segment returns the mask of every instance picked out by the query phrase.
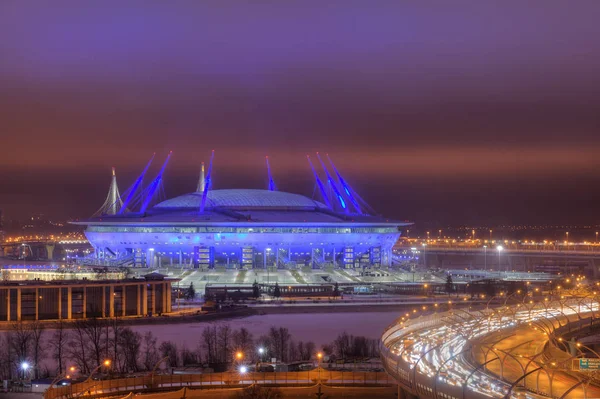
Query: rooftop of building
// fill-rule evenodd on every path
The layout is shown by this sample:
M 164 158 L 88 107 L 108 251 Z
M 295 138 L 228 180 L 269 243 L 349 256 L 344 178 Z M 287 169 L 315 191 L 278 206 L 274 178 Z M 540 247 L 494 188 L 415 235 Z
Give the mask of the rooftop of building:
M 311 225 L 331 225 L 350 224 L 391 225 L 400 226 L 410 224 L 387 219 L 382 216 L 335 211 L 319 202 L 304 196 L 287 192 L 252 189 L 226 189 L 208 191 L 204 212 L 200 212 L 202 193 L 196 192 L 186 194 L 163 201 L 143 214 L 130 212 L 120 215 L 106 215 L 73 223 L 87 225 L 115 225 L 115 224 L 164 226 L 169 225 L 200 225 L 204 224 L 235 225 L 243 224 L 266 225 L 288 225 L 292 224 Z
M 223 189 L 208 191 L 205 206 L 205 208 L 225 208 L 235 210 L 279 209 L 292 210 L 307 210 L 323 208 L 327 208 L 324 204 L 299 194 L 290 193 L 281 191 L 274 191 L 255 189 Z M 195 210 L 199 209 L 202 201 L 203 193 L 199 192 L 193 192 L 166 200 L 156 205 L 154 209 L 182 209 Z
M 116 279 L 96 280 L 90 280 L 86 279 L 76 280 L 52 280 L 48 281 L 44 280 L 3 281 L 0 281 L 0 287 L 6 288 L 7 287 L 15 288 L 20 287 L 42 287 L 47 288 L 59 286 L 65 286 L 82 285 L 89 286 L 112 285 L 124 285 L 132 283 L 144 283 L 168 281 L 169 282 L 176 282 L 180 280 L 176 278 L 170 278 L 158 273 L 152 273 L 141 278 L 131 278 L 115 280 Z

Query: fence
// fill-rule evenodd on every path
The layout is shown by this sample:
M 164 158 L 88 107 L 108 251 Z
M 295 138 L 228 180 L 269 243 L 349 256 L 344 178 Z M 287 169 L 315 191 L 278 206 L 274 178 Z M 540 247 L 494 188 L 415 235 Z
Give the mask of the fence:
M 72 398 L 85 395 L 99 395 L 106 394 L 115 395 L 121 393 L 125 395 L 130 392 L 151 391 L 168 391 L 187 387 L 200 389 L 207 388 L 222 388 L 234 386 L 246 386 L 254 383 L 274 386 L 297 385 L 310 385 L 318 383 L 333 385 L 371 386 L 373 385 L 380 386 L 396 384 L 394 380 L 385 372 L 331 371 L 319 368 L 311 371 L 291 372 L 249 372 L 245 373 L 233 372 L 201 374 L 188 374 L 158 375 L 115 379 L 77 383 L 72 385 L 52 388 L 47 390 L 44 395 L 44 399 Z

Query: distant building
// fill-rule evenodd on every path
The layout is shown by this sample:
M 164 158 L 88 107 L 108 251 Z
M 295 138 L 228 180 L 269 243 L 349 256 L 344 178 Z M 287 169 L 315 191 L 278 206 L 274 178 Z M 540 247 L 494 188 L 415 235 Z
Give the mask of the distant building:
M 3 242 L 5 238 L 4 225 L 4 218 L 2 209 L 0 209 L 0 242 Z
M 0 267 L 1 281 L 17 281 L 38 280 L 45 281 L 68 280 L 116 280 L 125 278 L 125 273 L 114 269 L 105 271 L 95 270 L 86 268 L 81 270 L 74 268 L 67 268 L 56 265 L 51 265 L 36 264 L 32 265 L 4 265 Z

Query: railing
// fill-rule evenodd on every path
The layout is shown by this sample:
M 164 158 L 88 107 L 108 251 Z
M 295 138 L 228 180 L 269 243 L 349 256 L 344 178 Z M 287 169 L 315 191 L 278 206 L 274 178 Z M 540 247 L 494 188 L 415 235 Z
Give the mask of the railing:
M 147 376 L 115 379 L 77 383 L 72 385 L 48 389 L 44 395 L 44 399 L 54 399 L 71 398 L 79 396 L 115 396 L 121 394 L 125 395 L 132 392 L 171 391 L 186 387 L 190 388 L 203 389 L 248 386 L 254 384 L 277 386 L 300 386 L 313 385 L 318 383 L 336 386 L 388 386 L 397 383 L 385 372 L 333 371 L 319 368 L 311 371 L 291 372 L 250 372 L 244 373 L 234 372 L 199 374 L 180 374 Z
M 97 258 L 92 255 L 82 258 L 77 258 L 76 261 L 77 264 L 85 266 L 103 266 L 118 267 L 133 264 L 135 259 L 133 254 L 128 254 L 117 257 L 113 257 Z

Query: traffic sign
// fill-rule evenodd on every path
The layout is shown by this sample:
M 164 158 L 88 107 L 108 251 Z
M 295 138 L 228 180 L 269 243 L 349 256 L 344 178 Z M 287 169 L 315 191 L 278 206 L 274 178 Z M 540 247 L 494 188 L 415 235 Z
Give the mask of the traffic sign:
M 576 370 L 587 371 L 591 371 L 600 370 L 600 359 L 598 358 L 580 358 L 578 359 L 573 359 L 573 369 Z

